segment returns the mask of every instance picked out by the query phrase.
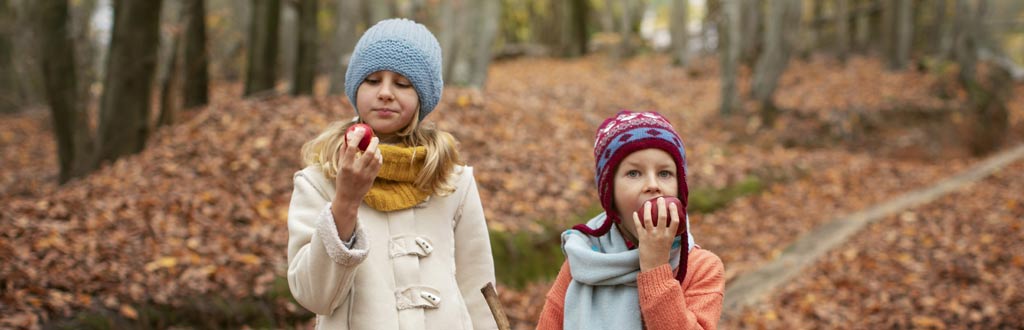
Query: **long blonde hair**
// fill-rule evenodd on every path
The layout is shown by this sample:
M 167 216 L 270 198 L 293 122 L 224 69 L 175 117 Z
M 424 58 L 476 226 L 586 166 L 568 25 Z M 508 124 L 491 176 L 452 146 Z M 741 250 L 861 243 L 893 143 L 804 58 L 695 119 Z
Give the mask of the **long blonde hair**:
M 429 192 L 433 195 L 444 196 L 451 194 L 455 189 L 451 181 L 456 165 L 463 165 L 457 149 L 457 141 L 450 133 L 437 129 L 432 125 L 420 125 L 419 115 L 414 115 L 412 122 L 396 134 L 400 139 L 401 144 L 407 146 L 423 146 L 427 149 L 424 165 L 414 183 L 417 188 Z M 305 166 L 318 165 L 325 176 L 331 179 L 336 178 L 338 171 L 337 162 L 338 150 L 344 142 L 344 134 L 349 127 L 363 121 L 358 117 L 348 121 L 337 121 L 332 123 L 314 139 L 307 142 L 302 146 L 301 155 Z

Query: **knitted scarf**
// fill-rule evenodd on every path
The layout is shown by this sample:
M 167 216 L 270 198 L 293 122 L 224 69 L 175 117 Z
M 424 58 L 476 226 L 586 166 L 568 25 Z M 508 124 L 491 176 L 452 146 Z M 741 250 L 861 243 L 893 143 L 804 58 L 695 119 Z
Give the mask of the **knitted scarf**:
M 378 175 L 364 199 L 369 206 L 380 211 L 394 211 L 409 208 L 426 200 L 430 193 L 417 188 L 414 183 L 420 172 L 423 168 L 426 155 L 426 148 L 422 146 L 408 147 L 380 144 L 378 148 L 382 155 L 383 163 Z
M 562 248 L 567 257 L 572 277 L 565 297 L 563 329 L 642 329 L 642 324 L 637 279 L 639 271 L 639 249 L 629 249 L 615 223 L 611 229 L 603 236 L 590 236 L 575 229 L 566 230 L 562 235 Z M 680 259 L 680 246 L 683 242 L 682 237 L 677 237 L 673 243 L 669 261 L 671 268 L 676 269 Z M 587 222 L 587 226 L 593 228 L 601 227 L 607 215 L 603 213 Z M 688 247 L 692 248 L 693 244 L 689 242 Z

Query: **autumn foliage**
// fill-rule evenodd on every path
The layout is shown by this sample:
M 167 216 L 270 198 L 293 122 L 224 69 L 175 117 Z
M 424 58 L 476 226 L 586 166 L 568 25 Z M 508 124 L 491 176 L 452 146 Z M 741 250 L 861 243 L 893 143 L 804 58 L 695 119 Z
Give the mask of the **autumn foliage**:
M 474 167 L 491 230 L 551 234 L 546 228 L 565 228 L 595 204 L 592 148 L 594 131 L 603 119 L 621 109 L 658 110 L 673 122 L 686 144 L 689 181 L 694 187 L 723 188 L 755 176 L 768 184 L 760 193 L 737 199 L 713 213 L 691 215 L 696 242 L 723 257 L 729 280 L 777 255 L 793 240 L 817 225 L 952 175 L 976 162 L 955 142 L 956 112 L 965 99 L 955 88 L 943 97 L 945 75 L 910 72 L 887 73 L 874 58 L 854 58 L 844 67 L 825 58 L 793 63 L 781 80 L 776 102 L 784 111 L 775 127 L 764 127 L 745 113 L 726 120 L 717 116 L 718 92 L 717 63 L 709 60 L 695 61 L 690 69 L 671 68 L 666 57 L 643 57 L 613 66 L 602 56 L 576 60 L 529 59 L 496 63 L 484 92 L 450 88 L 429 121 L 459 138 L 463 158 Z M 198 297 L 269 300 L 268 312 L 277 315 L 303 315 L 280 282 L 286 271 L 287 213 L 293 173 L 301 168 L 299 148 L 332 121 L 349 119 L 354 114 L 344 97 L 239 99 L 239 86 L 223 84 L 210 105 L 178 125 L 160 129 L 151 137 L 144 152 L 112 163 L 84 179 L 57 187 L 55 148 L 46 112 L 0 116 L 0 226 L 0 327 L 35 327 L 88 310 L 109 310 L 126 319 L 138 318 L 141 305 L 187 306 Z M 1024 293 L 1017 288 L 1024 268 L 1021 220 L 1024 216 L 1022 164 L 1020 160 L 982 183 L 868 228 L 767 301 L 722 325 L 729 328 L 1021 328 Z M 549 285 L 542 280 L 517 290 L 499 284 L 499 292 L 517 329 L 532 328 Z M 1010 107 L 1010 145 L 1024 141 L 1024 103 L 1019 85 Z

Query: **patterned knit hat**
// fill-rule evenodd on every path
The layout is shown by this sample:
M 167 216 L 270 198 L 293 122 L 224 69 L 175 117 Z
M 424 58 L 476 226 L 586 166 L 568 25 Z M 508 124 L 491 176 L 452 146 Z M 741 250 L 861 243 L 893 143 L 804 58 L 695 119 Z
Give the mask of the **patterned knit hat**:
M 635 151 L 651 148 L 661 149 L 671 155 L 677 167 L 678 189 L 679 197 L 685 212 L 688 201 L 688 189 L 686 181 L 686 164 L 685 151 L 682 141 L 668 120 L 656 112 L 634 112 L 623 110 L 613 117 L 606 119 L 598 129 L 595 141 L 594 150 L 596 165 L 595 179 L 601 204 L 609 220 L 596 230 L 591 230 L 588 234 L 597 236 L 605 234 L 610 228 L 612 222 L 618 223 L 622 220 L 615 209 L 614 202 L 614 189 L 613 185 L 615 172 L 622 160 Z
M 365 32 L 354 48 L 345 77 L 345 92 L 354 108 L 356 107 L 357 90 L 367 76 L 375 72 L 385 70 L 395 72 L 409 79 L 418 95 L 420 104 L 419 119 L 421 120 L 434 110 L 440 99 L 443 89 L 441 48 L 433 34 L 423 25 L 407 19 L 387 19 L 379 22 Z

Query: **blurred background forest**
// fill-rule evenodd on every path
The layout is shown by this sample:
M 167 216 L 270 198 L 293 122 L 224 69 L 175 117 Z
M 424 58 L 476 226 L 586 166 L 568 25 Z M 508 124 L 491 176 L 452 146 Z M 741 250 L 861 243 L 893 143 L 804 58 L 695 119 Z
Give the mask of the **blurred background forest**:
M 1024 161 L 1020 160 L 1024 129 L 1024 2 L 1009 0 L 325 0 L 1 0 L 0 17 L 0 328 L 100 329 L 149 328 L 310 328 L 312 315 L 291 299 L 286 280 L 287 209 L 300 147 L 331 122 L 355 115 L 342 92 L 348 56 L 361 33 L 381 18 L 409 17 L 428 26 L 442 43 L 446 89 L 437 114 L 428 119 L 460 140 L 463 159 L 475 168 L 496 257 L 499 293 L 516 329 L 532 329 L 562 258 L 558 233 L 600 212 L 593 181 L 592 135 L 602 120 L 620 109 L 658 110 L 673 122 L 687 145 L 693 231 L 699 245 L 723 257 L 728 291 L 743 277 L 790 253 L 793 242 L 816 241 L 815 230 L 907 195 L 955 181 L 956 186 L 922 201 L 880 211 L 858 231 L 811 259 L 798 275 L 753 301 L 728 304 L 720 328 L 849 328 L 1024 329 L 1024 293 L 1018 286 L 1024 275 Z M 959 175 L 986 167 L 984 176 Z

